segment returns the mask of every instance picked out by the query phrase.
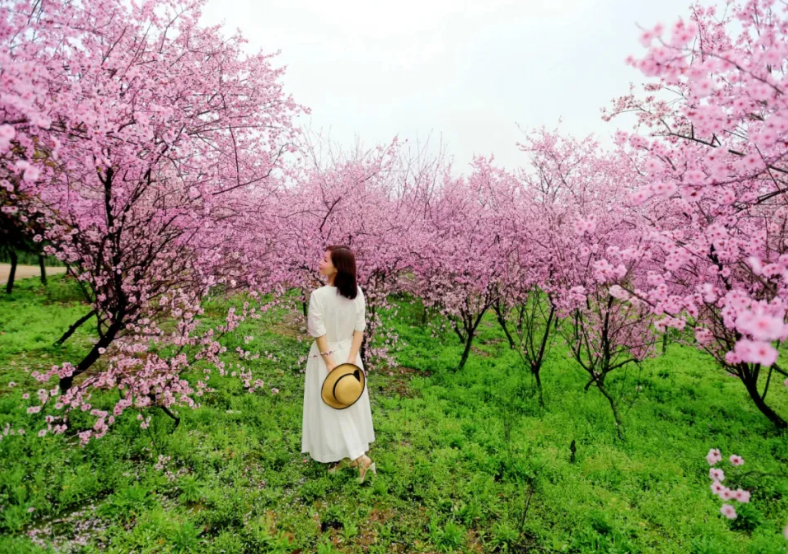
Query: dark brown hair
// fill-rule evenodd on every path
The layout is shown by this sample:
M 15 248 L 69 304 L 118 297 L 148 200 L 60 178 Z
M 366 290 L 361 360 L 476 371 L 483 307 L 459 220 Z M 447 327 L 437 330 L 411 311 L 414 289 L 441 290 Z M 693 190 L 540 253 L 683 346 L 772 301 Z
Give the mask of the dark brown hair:
M 355 257 L 352 251 L 348 246 L 340 245 L 330 245 L 326 248 L 330 253 L 331 260 L 337 271 L 333 284 L 337 289 L 339 294 L 350 299 L 355 299 L 357 295 L 357 285 L 356 264 Z

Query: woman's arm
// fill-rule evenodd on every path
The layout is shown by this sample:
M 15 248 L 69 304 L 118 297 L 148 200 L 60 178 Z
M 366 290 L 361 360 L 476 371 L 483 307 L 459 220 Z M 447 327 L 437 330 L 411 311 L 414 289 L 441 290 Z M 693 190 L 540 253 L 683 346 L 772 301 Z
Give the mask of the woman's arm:
M 363 341 L 364 331 L 354 331 L 353 336 L 352 343 L 348 357 L 347 362 L 348 363 L 356 364 L 356 358 L 359 352 L 361 345 Z
M 316 338 L 316 342 L 320 353 L 324 360 L 329 373 L 338 365 L 335 360 L 332 353 L 324 354 L 323 353 L 328 351 L 328 343 L 325 334 Z
M 335 368 L 337 364 L 332 354 L 322 354 L 328 351 L 328 342 L 326 336 L 326 331 L 323 319 L 323 311 L 319 301 L 313 291 L 310 296 L 307 318 L 308 320 L 308 332 L 316 341 L 319 351 L 325 362 L 329 373 Z
M 364 295 L 359 286 L 359 293 L 357 297 L 357 303 L 356 320 L 354 323 L 354 330 L 351 348 L 349 354 L 347 362 L 355 364 L 357 356 L 361 347 L 366 327 L 366 303 Z

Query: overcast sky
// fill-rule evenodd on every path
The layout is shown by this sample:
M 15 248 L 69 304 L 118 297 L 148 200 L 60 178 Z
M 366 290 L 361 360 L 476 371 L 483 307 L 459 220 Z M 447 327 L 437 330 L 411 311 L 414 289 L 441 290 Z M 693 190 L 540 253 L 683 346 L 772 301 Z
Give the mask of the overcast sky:
M 561 118 L 561 129 L 580 138 L 590 133 L 609 138 L 616 127 L 630 127 L 631 120 L 602 122 L 599 111 L 615 97 L 628 93 L 629 82 L 642 83 L 646 79 L 623 62 L 627 55 L 641 56 L 645 50 L 640 44 L 638 24 L 649 28 L 659 21 L 669 26 L 680 16 L 687 18 L 689 0 L 400 0 L 395 3 L 370 0 L 210 0 L 204 13 L 205 23 L 225 23 L 228 33 L 237 28 L 250 40 L 249 50 L 271 52 L 281 49 L 278 64 L 287 66 L 285 86 L 298 102 L 311 108 L 311 115 L 301 118 L 301 123 L 330 134 L 332 140 L 351 147 L 358 136 L 365 146 L 389 141 L 397 134 L 401 139 L 443 141 L 458 170 L 464 171 L 474 154 L 494 155 L 497 162 L 509 168 L 525 164 L 516 144 L 524 136 L 520 128 L 555 127 Z

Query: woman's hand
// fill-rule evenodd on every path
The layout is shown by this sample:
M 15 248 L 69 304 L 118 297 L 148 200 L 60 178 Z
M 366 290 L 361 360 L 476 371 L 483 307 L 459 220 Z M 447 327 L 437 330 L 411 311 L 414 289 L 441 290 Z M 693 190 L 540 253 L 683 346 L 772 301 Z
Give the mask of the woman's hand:
M 339 364 L 333 361 L 330 361 L 326 363 L 327 372 L 329 373 L 335 369 Z

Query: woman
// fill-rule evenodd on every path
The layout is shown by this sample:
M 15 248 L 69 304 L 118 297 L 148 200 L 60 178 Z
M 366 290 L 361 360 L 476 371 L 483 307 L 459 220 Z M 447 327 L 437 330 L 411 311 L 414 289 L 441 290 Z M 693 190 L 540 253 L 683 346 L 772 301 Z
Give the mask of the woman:
M 356 282 L 356 264 L 353 252 L 347 246 L 328 246 L 319 265 L 319 273 L 328 277 L 328 284 L 313 291 L 310 296 L 308 311 L 308 332 L 315 340 L 311 346 L 306 369 L 302 429 L 302 453 L 309 453 L 316 461 L 324 463 L 337 462 L 328 471 L 332 473 L 345 465 L 359 468 L 359 481 L 363 483 L 368 470 L 377 471 L 372 461 L 365 453 L 375 439 L 367 386 L 355 404 L 343 409 L 332 408 L 322 401 L 321 390 L 325 377 L 339 364 L 352 363 L 365 370 L 359 353 L 365 328 L 365 297 Z

